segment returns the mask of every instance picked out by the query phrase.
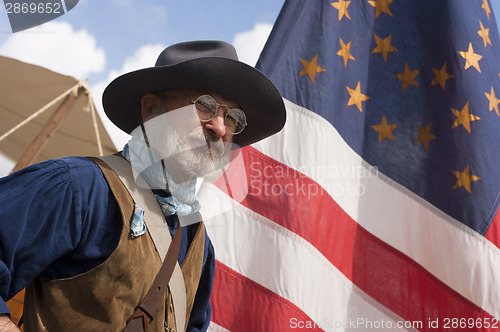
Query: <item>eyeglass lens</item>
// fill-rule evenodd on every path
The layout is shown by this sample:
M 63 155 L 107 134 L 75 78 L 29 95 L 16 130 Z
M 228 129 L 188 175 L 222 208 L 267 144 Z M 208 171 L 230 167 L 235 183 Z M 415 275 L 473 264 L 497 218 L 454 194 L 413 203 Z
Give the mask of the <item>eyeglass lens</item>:
M 244 128 L 246 124 L 246 117 L 243 111 L 237 108 L 229 109 L 227 106 L 218 104 L 213 97 L 207 95 L 203 95 L 196 99 L 195 103 L 199 119 L 202 121 L 210 121 L 216 116 L 218 108 L 217 106 L 223 106 L 227 109 L 227 113 L 225 115 L 225 126 L 228 131 L 232 134 L 237 134 L 241 132 Z

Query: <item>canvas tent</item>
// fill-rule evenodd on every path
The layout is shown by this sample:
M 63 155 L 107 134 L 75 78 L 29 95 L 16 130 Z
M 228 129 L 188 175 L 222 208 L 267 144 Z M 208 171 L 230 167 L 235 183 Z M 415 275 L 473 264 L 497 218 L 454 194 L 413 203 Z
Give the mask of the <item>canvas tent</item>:
M 98 155 L 114 153 L 116 149 L 100 120 L 95 109 L 86 81 L 81 81 L 69 76 L 62 75 L 41 67 L 29 64 L 13 59 L 0 56 L 0 152 L 17 163 L 16 169 L 48 159 L 74 155 Z
M 85 81 L 81 81 L 69 76 L 62 75 L 41 67 L 5 57 L 0 56 L 0 153 L 16 163 L 14 170 L 22 168 L 31 164 L 49 159 L 75 155 L 86 156 L 102 155 L 115 153 L 116 149 L 98 116 L 87 85 Z M 19 319 L 22 313 L 22 293 L 8 303 L 14 320 Z

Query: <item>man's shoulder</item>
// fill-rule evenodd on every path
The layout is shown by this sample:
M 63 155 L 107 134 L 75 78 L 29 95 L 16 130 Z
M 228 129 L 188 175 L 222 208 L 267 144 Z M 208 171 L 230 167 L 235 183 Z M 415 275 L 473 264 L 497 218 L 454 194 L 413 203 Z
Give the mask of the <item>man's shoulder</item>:
M 66 182 L 76 188 L 99 185 L 97 186 L 107 186 L 107 185 L 100 168 L 97 164 L 87 157 L 73 156 L 71 157 L 67 157 L 47 160 L 43 162 L 29 166 L 25 169 L 21 170 L 19 176 L 23 176 L 23 173 L 43 176 L 53 182 Z
M 97 157 L 90 157 L 74 156 L 72 157 L 66 157 L 58 159 L 54 159 L 47 162 L 52 162 L 56 164 L 52 167 L 61 167 L 65 168 L 73 174 L 85 173 L 91 175 L 91 174 L 98 175 L 102 174 L 101 170 L 98 164 L 93 160 Z
M 94 181 L 98 179 L 105 182 L 103 174 L 98 164 L 88 157 L 66 157 L 64 158 L 58 159 L 58 162 L 63 164 L 68 170 L 71 176 L 73 182 L 81 182 Z
M 66 157 L 55 159 L 51 159 L 40 162 L 26 167 L 24 170 L 28 171 L 45 169 L 46 170 L 60 170 L 64 172 L 66 171 L 75 170 L 82 168 L 94 168 L 98 169 L 98 166 L 87 157 L 72 156 L 70 157 Z
M 63 157 L 65 158 L 51 159 L 30 165 L 9 175 L 4 179 L 27 179 L 32 178 L 37 181 L 45 180 L 58 182 L 71 180 L 78 177 L 78 174 L 91 176 L 93 173 L 94 177 L 100 170 L 96 164 L 86 157 Z
M 89 197 L 99 197 L 99 204 L 106 201 L 105 197 L 107 197 L 110 191 L 110 187 L 99 166 L 91 159 L 87 157 L 67 157 L 56 160 L 57 162 L 67 168 L 67 174 L 73 191 L 85 199 L 89 199 Z
M 65 165 L 70 169 L 89 168 L 87 167 L 99 169 L 96 163 L 91 160 L 90 158 L 81 156 L 74 156 L 70 157 L 66 157 L 54 160 L 64 164 Z
M 85 157 L 65 157 L 67 158 L 52 159 L 31 165 L 7 176 L 0 179 L 1 193 L 7 196 L 24 195 L 38 196 L 57 201 L 64 199 L 73 199 L 70 197 L 82 197 L 86 199 L 91 195 L 107 195 L 109 188 L 105 180 L 99 167 L 89 159 Z M 78 196 L 71 196 L 74 194 Z

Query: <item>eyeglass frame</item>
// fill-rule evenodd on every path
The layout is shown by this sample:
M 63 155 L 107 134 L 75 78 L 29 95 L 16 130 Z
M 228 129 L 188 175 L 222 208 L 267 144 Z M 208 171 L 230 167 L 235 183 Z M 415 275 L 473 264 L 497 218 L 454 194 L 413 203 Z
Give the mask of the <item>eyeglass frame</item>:
M 224 124 L 227 130 L 226 121 L 227 117 L 230 112 L 234 110 L 235 111 L 240 111 L 244 117 L 244 121 L 242 125 L 242 129 L 238 132 L 233 133 L 229 131 L 232 135 L 236 135 L 241 133 L 245 128 L 247 126 L 246 115 L 243 110 L 242 110 L 238 108 L 229 108 L 227 105 L 218 103 L 214 97 L 205 93 L 194 100 L 191 100 L 191 103 L 195 105 L 195 113 L 198 119 L 203 122 L 208 122 L 214 119 L 216 116 L 220 107 L 223 106 L 226 108 L 226 112 L 224 112 Z M 211 98 L 215 104 L 216 105 L 216 109 L 211 118 L 205 120 L 200 118 L 196 109 L 196 105 L 199 99 L 205 96 Z
M 191 104 L 195 105 L 194 111 L 195 115 L 200 121 L 204 122 L 208 122 L 214 119 L 218 113 L 219 107 L 223 106 L 226 108 L 226 112 L 224 112 L 224 125 L 227 131 L 226 120 L 227 116 L 232 110 L 236 110 L 241 111 L 244 117 L 244 122 L 240 131 L 235 133 L 228 131 L 232 136 L 237 135 L 241 133 L 245 128 L 248 125 L 246 115 L 244 111 L 238 108 L 229 108 L 227 105 L 218 103 L 214 97 L 208 94 L 202 94 L 195 99 L 190 101 Z M 196 107 L 196 103 L 202 96 L 207 96 L 211 98 L 214 102 L 216 106 L 216 110 L 211 118 L 206 120 L 199 118 L 198 111 Z M 168 93 L 161 93 L 157 95 L 163 98 L 173 98 L 178 100 L 185 101 L 190 98 L 184 98 Z

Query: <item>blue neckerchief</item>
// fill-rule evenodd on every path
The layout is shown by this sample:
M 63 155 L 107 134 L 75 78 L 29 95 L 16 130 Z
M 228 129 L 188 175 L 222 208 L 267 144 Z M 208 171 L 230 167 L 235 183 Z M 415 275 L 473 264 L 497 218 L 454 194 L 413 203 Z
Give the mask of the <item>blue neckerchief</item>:
M 148 184 L 151 189 L 160 189 L 168 194 L 165 196 L 155 194 L 157 200 L 165 217 L 176 214 L 180 216 L 186 216 L 198 212 L 200 208 L 199 202 L 196 196 L 196 179 L 192 179 L 187 185 L 180 185 L 171 180 L 161 162 L 151 162 L 154 151 L 147 147 L 145 142 L 133 137 L 124 147 L 122 153 L 124 157 Z M 136 237 L 145 233 L 146 227 L 143 219 L 144 211 L 136 204 L 135 209 L 134 217 L 131 224 L 131 230 L 132 236 Z

